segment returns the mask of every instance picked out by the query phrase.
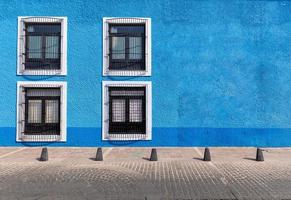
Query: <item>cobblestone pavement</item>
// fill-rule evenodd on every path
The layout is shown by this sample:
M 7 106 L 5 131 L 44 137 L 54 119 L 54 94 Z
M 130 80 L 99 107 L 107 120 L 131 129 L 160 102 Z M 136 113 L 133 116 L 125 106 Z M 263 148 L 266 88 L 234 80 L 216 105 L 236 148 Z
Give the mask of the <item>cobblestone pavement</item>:
M 0 148 L 0 200 L 27 199 L 31 200 L 38 199 L 44 200 L 59 199 L 81 200 L 86 199 L 138 199 L 142 200 L 167 199 L 179 200 L 202 199 L 291 199 L 291 148 L 275 149 L 268 149 L 264 152 L 265 162 L 254 162 L 256 148 L 211 148 L 212 162 L 205 162 L 201 160 L 204 149 L 200 148 L 158 148 L 159 162 L 148 162 L 150 148 L 103 148 L 104 162 L 97 162 L 93 160 L 96 153 L 96 148 L 49 148 L 49 162 L 41 162 L 37 160 L 42 148 L 27 148 Z

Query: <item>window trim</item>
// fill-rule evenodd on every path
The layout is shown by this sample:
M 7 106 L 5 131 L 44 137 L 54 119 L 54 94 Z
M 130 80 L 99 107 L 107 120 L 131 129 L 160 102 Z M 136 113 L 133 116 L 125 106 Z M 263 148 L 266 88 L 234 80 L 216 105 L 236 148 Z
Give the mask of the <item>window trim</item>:
M 152 140 L 152 85 L 151 81 L 102 81 L 102 140 Z M 146 118 L 146 134 L 139 134 L 137 135 L 142 135 L 144 136 L 140 139 L 141 138 L 137 138 L 133 137 L 137 134 L 125 134 L 123 135 L 127 135 L 126 139 L 118 139 L 110 138 L 108 133 L 109 127 L 109 106 L 108 104 L 109 100 L 109 96 L 108 87 L 145 87 L 146 89 L 146 114 L 145 112 Z M 112 134 L 110 135 L 114 135 L 116 134 Z
M 151 18 L 133 17 L 103 17 L 103 76 L 151 76 L 152 65 L 151 54 Z M 109 42 L 107 36 L 109 29 L 109 25 L 110 23 L 115 24 L 126 24 L 126 23 L 118 21 L 119 20 L 135 20 L 135 19 L 140 21 L 132 21 L 129 23 L 134 24 L 139 24 L 144 23 L 145 25 L 146 32 L 145 33 L 145 70 L 110 70 L 109 67 L 109 60 L 108 56 L 109 50 Z
M 17 49 L 17 75 L 67 75 L 67 17 L 44 16 L 19 16 L 18 19 L 18 28 Z M 28 69 L 24 69 L 22 62 L 24 60 L 22 55 L 24 52 L 23 47 L 25 44 L 24 39 L 25 41 L 25 31 L 23 30 L 26 22 L 28 23 L 33 22 L 33 20 L 38 18 L 42 18 L 44 21 L 38 23 L 53 23 L 49 20 L 54 19 L 60 20 L 61 26 L 61 39 L 60 44 L 61 42 L 60 51 L 61 49 L 60 69 L 51 69 L 53 70 L 46 69 L 36 70 Z M 34 22 L 37 23 L 39 22 Z
M 59 87 L 61 91 L 61 95 L 60 98 L 61 102 L 60 113 L 61 117 L 60 118 L 60 137 L 58 141 L 62 142 L 66 142 L 67 136 L 67 83 L 62 81 L 59 82 L 55 81 L 40 81 L 42 82 L 36 81 L 18 81 L 17 84 L 17 105 L 16 112 L 17 110 L 16 133 L 16 141 L 19 142 L 51 142 L 49 141 L 55 142 L 55 140 L 51 140 L 51 139 L 50 135 L 37 135 L 36 133 L 36 136 L 40 136 L 40 139 L 36 141 L 32 138 L 35 136 L 25 136 L 25 138 L 21 138 L 21 133 L 24 126 L 24 125 L 21 124 L 23 119 L 22 118 L 23 113 L 24 112 L 20 111 L 23 100 L 21 96 L 23 95 L 22 87 L 35 87 L 42 88 Z

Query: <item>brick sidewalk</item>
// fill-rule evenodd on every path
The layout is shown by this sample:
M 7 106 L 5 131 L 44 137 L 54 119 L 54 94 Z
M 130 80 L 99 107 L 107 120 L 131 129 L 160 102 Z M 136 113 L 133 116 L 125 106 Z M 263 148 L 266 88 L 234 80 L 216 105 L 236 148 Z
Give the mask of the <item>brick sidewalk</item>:
M 149 162 L 150 148 L 103 148 L 104 162 L 97 162 L 92 160 L 96 153 L 96 148 L 49 148 L 49 162 L 40 162 L 36 159 L 40 156 L 41 148 L 0 148 L 0 199 L 91 199 L 141 199 L 145 200 L 160 199 L 285 199 L 291 199 L 291 148 L 275 149 L 268 149 L 264 152 L 265 162 L 254 162 L 256 148 L 210 148 L 213 162 L 205 162 L 201 160 L 204 148 L 158 148 L 159 162 Z

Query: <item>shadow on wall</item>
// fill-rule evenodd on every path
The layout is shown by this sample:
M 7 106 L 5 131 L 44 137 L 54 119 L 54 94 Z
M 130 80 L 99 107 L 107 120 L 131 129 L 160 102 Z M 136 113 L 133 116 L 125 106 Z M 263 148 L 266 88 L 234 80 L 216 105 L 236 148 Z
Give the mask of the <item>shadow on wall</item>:
M 55 77 L 59 77 L 61 75 L 57 74 L 53 74 L 55 75 L 48 75 L 50 76 L 46 75 L 39 75 L 35 76 L 25 75 L 21 75 L 21 77 L 28 81 L 42 81 L 52 79 Z
M 20 144 L 24 145 L 22 146 L 31 147 L 37 147 L 50 146 L 54 144 L 59 143 L 60 142 L 20 142 Z

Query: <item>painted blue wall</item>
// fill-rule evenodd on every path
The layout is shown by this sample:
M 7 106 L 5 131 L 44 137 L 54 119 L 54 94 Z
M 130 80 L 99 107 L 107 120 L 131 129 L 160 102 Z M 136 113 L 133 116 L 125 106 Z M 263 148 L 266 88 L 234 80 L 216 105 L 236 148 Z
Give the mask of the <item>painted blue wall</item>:
M 36 145 L 28 143 L 16 143 L 16 81 L 42 80 L 53 81 L 60 80 L 68 82 L 68 130 L 66 143 L 54 143 L 49 145 L 63 146 L 102 146 L 119 145 L 144 146 L 291 146 L 291 1 L 196 1 L 160 0 L 156 1 L 140 0 L 101 0 L 97 1 L 81 0 L 76 1 L 70 0 L 42 0 L 34 1 L 14 0 L 8 1 L 0 0 L 0 146 Z M 153 81 L 153 140 L 140 142 L 101 142 L 101 84 L 102 80 L 142 80 Z M 68 16 L 68 75 L 64 77 L 16 76 L 17 40 L 17 16 Z M 145 17 L 152 17 L 152 77 L 102 77 L 102 17 L 114 17 L 112 16 Z

